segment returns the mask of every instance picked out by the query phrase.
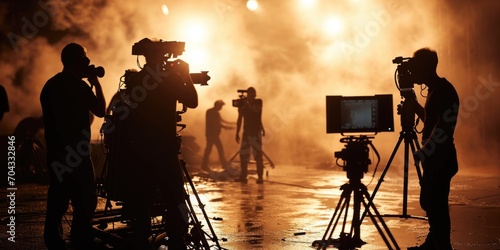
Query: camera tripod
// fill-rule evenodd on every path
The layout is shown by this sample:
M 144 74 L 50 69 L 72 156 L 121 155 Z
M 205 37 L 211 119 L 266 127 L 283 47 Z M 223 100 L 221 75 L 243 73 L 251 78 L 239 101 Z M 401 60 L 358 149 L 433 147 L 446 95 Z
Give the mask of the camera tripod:
M 189 226 L 189 231 L 185 237 L 185 241 L 187 249 L 225 249 L 220 246 L 218 239 L 210 222 L 207 214 L 204 208 L 205 206 L 202 202 L 194 185 L 186 166 L 186 162 L 181 157 L 180 147 L 182 141 L 181 136 L 177 133 L 177 150 L 179 164 L 178 165 L 181 171 L 182 177 L 189 187 L 185 186 L 185 207 L 183 207 Z M 119 200 L 128 194 L 109 193 L 110 189 L 106 190 L 108 184 L 106 180 L 109 176 L 109 172 L 110 154 L 107 154 L 103 171 L 98 181 L 98 194 L 106 199 L 106 204 L 103 211 L 99 211 L 94 214 L 93 224 L 98 226 L 93 228 L 98 238 L 102 238 L 104 242 L 119 247 L 127 245 L 133 228 L 129 227 L 119 229 L 114 227 L 108 229 L 108 223 L 116 223 L 128 220 L 128 215 L 124 208 L 127 204 Z M 151 219 L 156 222 L 151 227 L 150 246 L 157 249 L 168 244 L 168 236 L 165 231 L 164 208 L 164 201 L 158 200 L 151 210 Z M 111 143 L 117 143 L 120 136 L 115 134 L 105 146 L 108 150 Z M 111 200 L 118 197 L 116 204 L 122 204 L 121 208 L 113 210 Z M 203 215 L 206 223 L 204 223 L 199 219 L 195 210 L 194 205 L 198 207 L 199 212 Z M 190 194 L 193 194 L 197 202 L 197 205 L 191 203 Z M 185 124 L 177 124 L 178 127 L 185 128 Z M 204 226 L 208 226 L 209 232 L 204 231 Z M 156 219 L 158 216 L 162 216 L 161 220 Z
M 406 98 L 399 106 L 400 109 L 399 114 L 401 118 L 402 131 L 400 132 L 400 136 L 388 161 L 372 194 L 372 199 L 374 199 L 376 194 L 382 183 L 402 142 L 404 141 L 404 167 L 403 196 L 402 214 L 390 215 L 383 215 L 389 217 L 410 218 L 426 220 L 425 217 L 412 216 L 407 213 L 408 204 L 408 179 L 410 148 L 412 157 L 420 148 L 414 127 L 415 125 L 415 113 L 414 106 L 410 105 L 408 100 L 415 97 L 412 89 L 410 94 L 407 89 L 405 94 L 405 91 L 401 91 L 401 95 Z M 418 161 L 414 161 L 416 171 L 420 182 L 422 179 L 422 173 Z M 363 215 L 364 218 L 365 213 Z
M 201 222 L 197 217 L 192 203 L 191 202 L 188 194 L 186 198 L 186 202 L 188 206 L 189 212 L 188 213 L 193 225 L 191 232 L 190 232 L 195 249 L 206 249 L 210 249 L 210 246 L 208 242 L 207 237 L 215 243 L 217 249 L 222 249 L 218 241 L 218 239 L 211 224 L 207 214 L 204 208 L 205 205 L 201 201 L 188 171 L 186 167 L 186 162 L 182 159 L 180 159 L 180 165 L 183 171 L 184 175 L 185 181 L 188 182 L 194 195 L 205 220 L 210 231 L 210 234 L 203 231 Z M 181 141 L 181 137 L 182 136 L 178 135 L 179 144 Z M 198 243 L 201 242 L 201 245 Z
M 264 158 L 262 163 L 264 168 L 265 168 L 265 165 L 268 164 L 274 169 L 275 166 L 271 159 L 268 156 L 262 149 L 262 147 L 260 147 L 260 152 L 265 159 L 267 161 L 264 161 Z M 228 166 L 230 167 L 235 158 L 240 154 L 242 149 L 241 150 L 241 146 L 236 153 L 232 156 L 228 162 Z M 255 153 L 256 147 L 252 146 L 255 144 L 253 143 L 259 143 L 251 140 L 250 139 L 250 144 L 249 149 L 252 148 L 250 149 L 254 151 L 254 155 L 255 157 Z M 268 171 L 266 171 L 266 175 L 268 175 Z
M 273 168 L 275 167 L 274 163 L 272 161 L 268 156 L 263 150 L 261 150 L 262 155 L 266 158 L 268 164 Z M 241 150 L 240 148 L 230 159 L 228 162 L 230 165 L 233 162 L 237 162 L 234 159 L 240 154 Z M 266 165 L 266 162 L 264 162 L 264 165 Z
M 374 204 L 373 199 L 368 192 L 366 186 L 360 181 L 368 170 L 368 166 L 370 163 L 368 144 L 376 151 L 373 145 L 370 141 L 370 137 L 363 136 L 355 137 L 350 137 L 341 139 L 341 142 L 347 143 L 346 148 L 339 152 L 335 152 L 336 159 L 343 159 L 346 164 L 343 167 L 347 174 L 349 182 L 341 186 L 342 193 L 333 215 L 321 240 L 317 240 L 312 243 L 313 247 L 317 247 L 317 249 L 325 249 L 330 245 L 341 249 L 348 250 L 358 248 L 366 243 L 360 239 L 361 228 L 360 227 L 365 214 L 369 216 L 386 245 L 388 249 L 400 249 L 395 239 Z M 343 221 L 339 239 L 331 239 L 338 222 L 343 215 Z M 348 232 L 345 231 L 349 213 L 349 209 L 352 195 L 353 197 L 353 206 L 351 226 Z M 365 209 L 362 217 L 361 215 L 362 203 Z
M 360 239 L 360 227 L 362 220 L 360 216 L 361 203 L 366 208 L 365 213 L 367 213 L 383 239 L 388 249 L 400 249 L 396 241 L 385 222 L 373 203 L 365 185 L 359 180 L 350 180 L 349 182 L 341 186 L 342 193 L 339 202 L 336 207 L 333 215 L 321 240 L 314 241 L 312 245 L 318 249 L 325 249 L 329 246 L 334 246 L 338 248 L 347 250 L 362 246 L 366 243 Z M 351 225 L 349 232 L 346 232 L 346 223 L 348 219 L 349 208 L 352 194 L 354 196 L 353 211 L 353 215 Z M 339 239 L 333 239 L 331 238 L 342 215 L 343 215 L 342 229 Z M 372 209 L 373 213 L 369 210 Z

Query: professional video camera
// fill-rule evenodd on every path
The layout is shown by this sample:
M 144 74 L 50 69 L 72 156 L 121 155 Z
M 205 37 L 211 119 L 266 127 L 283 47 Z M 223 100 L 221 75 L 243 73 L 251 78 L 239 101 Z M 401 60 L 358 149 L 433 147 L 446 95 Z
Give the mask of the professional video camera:
M 416 96 L 413 88 L 416 81 L 413 74 L 414 66 L 413 58 L 408 57 L 404 57 L 398 56 L 391 61 L 395 64 L 398 64 L 397 68 L 395 72 L 394 79 L 396 86 L 400 92 L 402 99 L 401 103 L 398 106 L 398 113 L 401 117 L 401 124 L 404 131 L 410 131 L 414 129 L 415 123 L 415 107 L 411 104 L 416 100 Z
M 245 94 L 247 93 L 247 90 L 240 90 L 242 89 L 236 91 L 239 93 L 239 99 L 233 99 L 232 102 L 232 106 L 238 108 L 243 107 L 244 103 L 246 102 L 246 98 L 247 98 Z
M 342 150 L 334 153 L 335 158 L 338 160 L 343 160 L 344 164 L 339 166 L 343 167 L 343 170 L 347 172 L 348 179 L 362 179 L 364 173 L 368 172 L 368 166 L 371 164 L 371 160 L 369 158 L 369 147 L 370 145 L 378 157 L 378 153 L 376 149 L 373 145 L 370 139 L 372 139 L 375 137 L 370 137 L 363 135 L 360 136 L 351 136 L 340 139 L 340 142 L 346 144 Z
M 365 96 L 326 96 L 327 133 L 357 133 L 369 133 L 390 132 L 394 131 L 392 100 L 392 95 L 386 93 L 385 95 Z M 346 144 L 344 149 L 334 153 L 337 160 L 343 160 L 345 164 L 339 166 L 343 167 L 346 172 L 349 179 L 361 179 L 368 170 L 368 165 L 372 164 L 368 156 L 369 149 L 368 146 L 371 146 L 380 161 L 378 154 L 370 139 L 375 138 L 362 135 L 357 136 L 349 136 L 340 139 L 340 142 Z
M 158 40 L 154 39 L 144 38 L 132 46 L 132 55 L 141 55 L 145 56 L 156 55 L 161 55 L 165 58 L 164 65 L 164 71 L 176 71 L 176 67 L 179 63 L 177 60 L 173 61 L 167 61 L 171 58 L 176 58 L 184 53 L 185 47 L 185 42 L 171 41 L 166 41 Z M 203 86 L 208 85 L 208 80 L 210 80 L 210 76 L 208 76 L 208 71 L 201 71 L 201 73 L 190 73 L 191 78 L 193 83 L 203 85 Z
M 394 58 L 392 61 L 393 64 L 398 64 L 395 74 L 395 80 L 397 88 L 401 91 L 408 91 L 414 87 L 415 80 L 414 79 L 412 73 L 413 64 L 412 62 L 412 58 L 399 56 L 399 57 Z
M 101 78 L 105 75 L 105 71 L 103 67 L 101 66 L 96 67 L 95 65 L 89 65 L 84 73 L 84 77 L 87 78 L 89 78 L 95 76 Z

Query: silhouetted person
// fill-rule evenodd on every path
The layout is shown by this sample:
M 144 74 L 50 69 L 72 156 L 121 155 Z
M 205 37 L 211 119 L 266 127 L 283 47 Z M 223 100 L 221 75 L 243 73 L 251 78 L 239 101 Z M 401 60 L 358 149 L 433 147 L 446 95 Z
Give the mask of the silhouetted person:
M 189 108 L 196 108 L 198 104 L 198 96 L 189 73 L 189 65 L 181 60 L 175 60 L 175 70 L 166 69 L 165 63 L 167 59 L 162 52 L 154 49 L 148 49 L 144 54 L 146 62 L 142 70 L 133 74 L 125 80 L 127 101 L 129 106 L 129 115 L 124 122 L 129 123 L 127 128 L 126 135 L 131 137 L 131 144 L 128 145 L 130 154 L 124 155 L 131 163 L 131 167 L 119 171 L 127 171 L 131 182 L 126 182 L 130 189 L 125 204 L 133 219 L 133 226 L 134 234 L 133 238 L 135 249 L 149 249 L 148 238 L 151 234 L 151 219 L 153 204 L 159 202 L 164 202 L 166 206 L 165 222 L 169 249 L 186 249 L 185 238 L 188 228 L 187 208 L 185 204 L 184 174 L 181 168 L 178 156 L 180 144 L 177 135 L 177 101 Z M 138 46 L 145 48 L 153 48 L 155 41 L 145 38 L 138 42 Z M 117 108 L 112 114 L 120 116 L 124 114 Z M 142 95 L 137 95 L 139 90 L 143 90 Z
M 4 114 L 5 113 L 9 111 L 9 106 L 8 97 L 5 89 L 1 84 L 0 86 L 0 122 L 3 118 Z
M 421 246 L 408 249 L 432 249 L 447 250 L 452 249 L 450 239 L 451 224 L 450 220 L 448 200 L 451 179 L 458 171 L 457 155 L 454 143 L 454 131 L 458 116 L 459 100 L 456 90 L 451 83 L 444 78 L 439 77 L 436 72 L 438 61 L 437 52 L 424 48 L 416 51 L 410 60 L 411 66 L 411 72 L 417 84 L 425 84 L 428 88 L 428 93 L 424 108 L 414 100 L 417 115 L 424 121 L 424 127 L 422 133 L 422 148 L 415 155 L 417 160 L 422 160 L 423 174 L 421 184 L 420 203 L 422 208 L 426 211 L 430 228 L 425 242 Z
M 215 145 L 217 149 L 219 157 L 219 161 L 221 165 L 225 168 L 227 163 L 224 153 L 223 146 L 220 139 L 220 133 L 222 128 L 227 129 L 232 129 L 233 127 L 225 125 L 230 123 L 221 118 L 221 116 L 219 112 L 222 108 L 225 103 L 221 100 L 217 100 L 214 104 L 214 106 L 206 111 L 206 127 L 205 131 L 206 139 L 206 146 L 203 157 L 201 167 L 204 171 L 205 170 L 209 171 L 208 162 L 211 151 L 213 146 Z
M 241 171 L 239 181 L 247 183 L 248 165 L 251 150 L 252 150 L 256 163 L 258 179 L 257 183 L 263 183 L 263 171 L 264 167 L 263 163 L 262 142 L 262 136 L 265 136 L 265 131 L 262 122 L 262 113 L 263 103 L 261 99 L 256 99 L 256 90 L 252 87 L 247 88 L 247 97 L 242 100 L 242 105 L 238 109 L 238 116 L 236 132 L 236 141 L 240 144 L 240 138 L 239 133 L 243 122 L 243 132 L 240 149 Z
M 61 58 L 64 70 L 48 80 L 42 90 L 40 98 L 43 114 L 50 184 L 48 192 L 46 218 L 44 232 L 44 240 L 48 249 L 65 249 L 65 242 L 61 234 L 61 220 L 69 205 L 70 200 L 73 208 L 73 217 L 71 229 L 71 235 L 73 246 L 77 249 L 92 249 L 92 226 L 91 222 L 97 201 L 96 190 L 94 179 L 94 170 L 90 156 L 90 131 L 89 111 L 101 118 L 105 115 L 105 100 L 97 76 L 90 74 L 88 69 L 90 61 L 86 54 L 86 49 L 77 43 L 70 43 L 64 47 L 61 53 Z M 83 78 L 87 78 L 90 85 L 82 80 Z

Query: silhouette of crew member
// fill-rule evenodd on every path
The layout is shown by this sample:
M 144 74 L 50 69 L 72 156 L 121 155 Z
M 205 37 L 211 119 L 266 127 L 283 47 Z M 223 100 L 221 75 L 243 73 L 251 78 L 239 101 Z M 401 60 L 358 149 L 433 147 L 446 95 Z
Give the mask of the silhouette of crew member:
M 5 89 L 1 84 L 0 86 L 0 122 L 3 118 L 4 114 L 5 113 L 9 111 L 9 106 L 8 97 Z
M 90 131 L 89 111 L 100 118 L 105 116 L 105 101 L 100 83 L 96 75 L 89 73 L 89 66 L 90 60 L 87 56 L 87 50 L 81 45 L 74 43 L 69 43 L 62 49 L 61 56 L 63 70 L 48 80 L 41 91 L 40 100 L 42 106 L 50 184 L 48 189 L 47 206 L 44 234 L 44 241 L 48 249 L 66 249 L 65 242 L 61 234 L 61 220 L 69 205 L 70 200 L 73 208 L 73 217 L 71 229 L 71 238 L 75 249 L 92 249 L 92 226 L 91 222 L 97 201 L 94 171 L 90 155 Z M 83 78 L 87 78 L 90 85 L 82 80 Z
M 201 167 L 204 171 L 205 170 L 209 171 L 208 162 L 211 152 L 213 145 L 217 148 L 219 159 L 220 164 L 224 167 L 226 167 L 227 163 L 224 153 L 223 146 L 220 139 L 220 133 L 222 128 L 227 129 L 233 129 L 233 127 L 226 125 L 231 123 L 224 120 L 221 116 L 219 112 L 225 104 L 222 100 L 217 100 L 214 104 L 214 106 L 206 111 L 206 127 L 205 131 L 206 139 L 206 146 L 203 157 Z
M 236 142 L 240 144 L 240 138 L 239 133 L 243 122 L 243 133 L 240 148 L 240 155 L 241 169 L 239 181 L 245 183 L 247 182 L 248 167 L 248 163 L 250 159 L 250 152 L 252 151 L 256 163 L 258 179 L 256 183 L 263 184 L 263 171 L 264 167 L 263 163 L 262 142 L 262 136 L 265 136 L 265 131 L 262 122 L 262 115 L 263 101 L 256 98 L 256 89 L 250 86 L 247 90 L 247 96 L 242 101 L 242 105 L 238 109 L 238 115 L 236 133 Z
M 151 218 L 153 205 L 158 202 L 164 202 L 166 206 L 165 222 L 169 249 L 186 249 L 185 237 L 188 229 L 186 198 L 184 186 L 184 175 L 181 168 L 178 156 L 180 145 L 177 135 L 177 102 L 181 103 L 188 108 L 196 108 L 198 104 L 198 96 L 189 72 L 189 64 L 179 59 L 175 60 L 175 70 L 165 69 L 167 58 L 162 51 L 148 49 L 143 53 L 146 63 L 142 69 L 125 80 L 126 88 L 126 96 L 131 97 L 127 105 L 131 106 L 128 119 L 131 124 L 126 136 L 131 136 L 131 154 L 123 157 L 131 157 L 132 169 L 126 170 L 131 179 L 127 184 L 131 186 L 131 191 L 125 203 L 134 219 L 132 224 L 134 232 L 133 240 L 135 249 L 148 249 L 149 245 L 148 239 L 151 234 Z M 144 38 L 135 45 L 144 48 L 153 48 L 155 40 Z M 138 97 L 137 89 L 144 89 L 143 95 Z M 120 116 L 119 109 L 112 112 Z
M 459 97 L 453 85 L 447 80 L 438 76 L 436 72 L 438 57 L 436 52 L 427 48 L 423 48 L 416 51 L 410 60 L 412 76 L 417 84 L 425 84 L 428 88 L 428 93 L 424 108 L 415 100 L 411 103 L 415 106 L 416 113 L 424 122 L 424 127 L 422 133 L 422 148 L 414 154 L 417 160 L 422 161 L 423 173 L 421 183 L 420 202 L 422 209 L 426 211 L 430 228 L 426 240 L 421 246 L 408 248 L 412 249 L 433 249 L 448 250 L 452 249 L 450 239 L 451 224 L 448 201 L 451 180 L 458 170 L 457 154 L 454 143 L 454 132 L 457 120 L 459 107 Z

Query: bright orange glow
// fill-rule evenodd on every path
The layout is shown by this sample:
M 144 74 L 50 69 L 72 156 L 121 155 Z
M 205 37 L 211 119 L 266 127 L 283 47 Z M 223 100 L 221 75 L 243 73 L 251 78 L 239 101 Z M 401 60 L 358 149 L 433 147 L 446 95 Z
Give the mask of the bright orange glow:
M 169 13 L 169 9 L 167 5 L 165 4 L 163 4 L 162 7 L 162 11 L 164 15 L 168 15 Z
M 437 50 L 440 59 L 438 74 L 449 79 L 457 88 L 463 99 L 461 125 L 456 131 L 468 162 L 496 160 L 500 144 L 482 148 L 490 132 L 499 126 L 492 108 L 500 105 L 500 98 L 494 98 L 500 91 L 495 74 L 498 63 L 496 59 L 498 34 L 491 34 L 491 28 L 500 20 L 495 10 L 500 8 L 500 1 L 481 1 L 477 4 L 467 1 L 456 1 L 456 7 L 450 8 L 449 1 L 418 1 L 356 0 L 338 1 L 316 0 L 252 0 L 180 1 L 152 0 L 148 1 L 108 1 L 104 4 L 88 6 L 87 1 L 71 1 L 71 7 L 80 11 L 71 13 L 62 8 L 58 15 L 53 15 L 57 5 L 39 9 L 50 18 L 50 25 L 59 31 L 74 28 L 81 31 L 64 33 L 64 38 L 53 42 L 41 31 L 46 20 L 36 13 L 25 13 L 26 19 L 15 18 L 4 28 L 9 29 L 6 50 L 2 50 L 0 82 L 8 91 L 11 111 L 7 113 L 0 124 L 0 130 L 5 134 L 11 133 L 21 118 L 41 113 L 39 94 L 43 83 L 61 69 L 60 51 L 68 41 L 80 41 L 87 49 L 92 64 L 104 66 L 107 74 L 100 80 L 108 102 L 116 92 L 120 78 L 126 69 L 138 69 L 135 56 L 131 55 L 131 46 L 145 37 L 186 43 L 185 51 L 179 58 L 189 63 L 192 72 L 208 71 L 211 78 L 208 87 L 199 87 L 200 107 L 188 112 L 183 118 L 189 127 L 184 132 L 198 138 L 197 143 L 203 146 L 205 137 L 203 129 L 206 108 L 212 107 L 216 98 L 227 102 L 222 114 L 227 120 L 236 121 L 238 111 L 229 104 L 232 99 L 237 98 L 236 90 L 253 86 L 264 101 L 263 124 L 266 130 L 266 152 L 274 158 L 291 159 L 295 162 L 319 159 L 312 156 L 312 152 L 340 150 L 339 136 L 325 135 L 324 95 L 354 95 L 393 94 L 395 105 L 400 97 L 393 78 L 396 67 L 391 60 L 397 56 L 411 56 L 414 51 L 422 47 L 430 47 Z M 97 141 L 102 122 L 96 119 L 92 126 L 92 139 Z M 238 147 L 234 139 L 234 131 L 228 131 L 225 143 L 229 147 Z M 397 139 L 398 134 L 378 134 L 376 144 L 382 144 L 378 138 Z M 22 11 L 21 5 L 9 4 L 5 10 Z M 24 69 L 28 58 L 33 59 L 29 72 Z M 394 143 L 386 143 L 388 154 L 393 150 Z M 484 150 L 478 153 L 465 150 L 478 147 Z M 425 100 L 416 89 L 419 101 L 422 105 Z M 395 126 L 399 125 L 399 117 L 395 114 Z M 144 57 L 139 57 L 140 65 L 145 63 Z M 472 137 L 460 137 L 469 134 L 479 135 Z
M 332 17 L 332 18 L 327 19 L 324 26 L 325 33 L 331 35 L 337 35 L 341 33 L 344 27 L 342 20 L 336 17 Z
M 252 11 L 254 11 L 258 9 L 259 5 L 257 1 L 258 0 L 248 0 L 246 4 L 247 8 Z
M 191 21 L 191 22 L 184 26 L 185 27 L 183 30 L 184 34 L 182 36 L 186 42 L 190 42 L 190 43 L 194 42 L 198 42 L 202 41 L 206 39 L 206 28 L 201 21 Z
M 189 63 L 190 67 L 190 71 L 194 72 L 202 70 L 205 70 L 208 60 L 209 55 L 207 53 L 206 49 L 200 46 L 189 46 L 189 44 L 186 45 L 186 50 L 180 58 L 185 61 Z
M 301 7 L 304 7 L 309 8 L 315 5 L 316 4 L 316 0 L 299 0 Z

